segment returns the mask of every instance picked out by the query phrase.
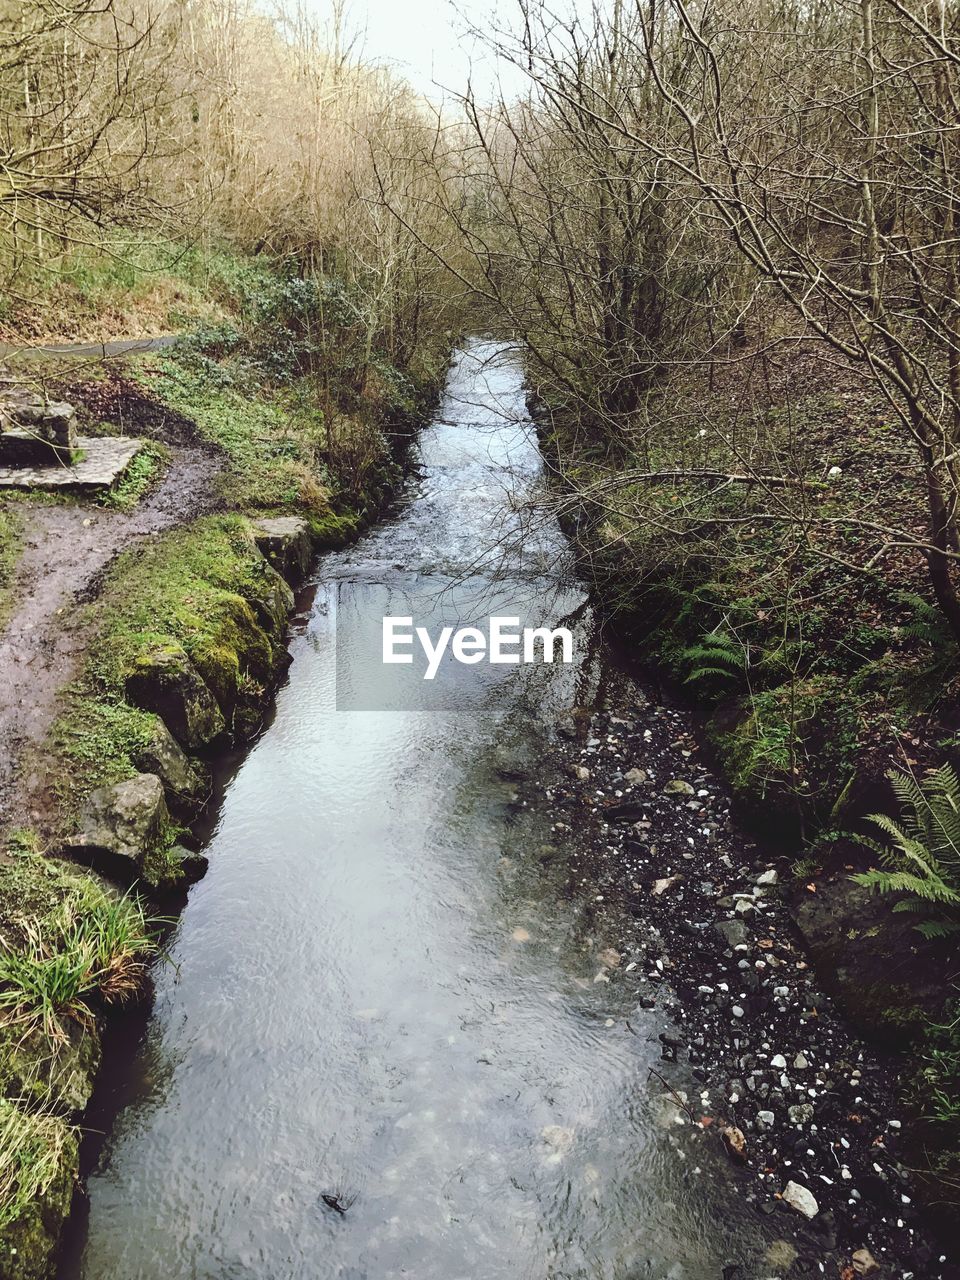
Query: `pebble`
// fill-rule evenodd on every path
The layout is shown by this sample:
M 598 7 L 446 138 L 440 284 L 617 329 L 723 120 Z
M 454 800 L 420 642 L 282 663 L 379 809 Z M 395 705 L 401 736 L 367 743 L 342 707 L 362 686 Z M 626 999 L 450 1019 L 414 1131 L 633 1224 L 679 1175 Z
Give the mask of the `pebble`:
M 792 1208 L 806 1218 L 811 1219 L 819 1213 L 819 1206 L 817 1200 L 809 1190 L 801 1184 L 789 1180 L 782 1193 L 782 1200 Z

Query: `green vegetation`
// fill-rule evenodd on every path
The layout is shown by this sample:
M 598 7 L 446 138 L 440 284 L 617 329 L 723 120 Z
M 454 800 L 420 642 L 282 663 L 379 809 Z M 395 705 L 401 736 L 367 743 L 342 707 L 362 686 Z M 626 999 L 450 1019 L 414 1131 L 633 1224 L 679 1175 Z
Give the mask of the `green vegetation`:
M 237 308 L 238 302 L 268 274 L 268 267 L 224 247 L 209 248 L 198 243 L 179 243 L 162 236 L 113 232 L 95 242 L 80 245 L 53 261 L 42 260 L 29 265 L 29 278 L 21 280 L 20 298 L 8 299 L 0 316 L 0 326 L 8 337 L 27 343 L 44 339 L 88 341 L 112 338 L 116 336 L 171 333 L 190 325 L 220 323 Z
M 61 761 L 61 801 L 68 821 L 82 797 L 97 787 L 117 782 L 139 771 L 137 762 L 155 735 L 156 717 L 126 702 L 126 680 L 139 656 L 163 645 L 180 646 L 227 707 L 253 692 L 249 684 L 266 681 L 272 669 L 286 625 L 287 590 L 257 551 L 247 521 L 239 516 L 207 517 L 122 555 L 112 568 L 96 601 L 85 608 L 96 637 L 80 680 L 68 691 L 66 708 L 53 730 L 52 741 Z
M 893 844 L 869 841 L 869 847 L 879 854 L 883 867 L 856 874 L 853 878 L 857 883 L 885 894 L 897 895 L 893 911 L 923 912 L 928 918 L 914 926 L 927 938 L 936 938 L 960 930 L 960 780 L 948 764 L 930 771 L 920 780 L 899 771 L 890 771 L 888 776 L 902 811 L 899 821 L 885 814 L 874 814 L 869 818 Z
M 10 1101 L 0 1097 L 0 1230 L 5 1229 L 20 1219 L 28 1209 L 45 1196 L 54 1182 L 61 1176 L 65 1157 L 71 1145 L 75 1146 L 74 1130 L 59 1116 L 48 1112 L 26 1112 Z
M 9 592 L 20 547 L 21 523 L 16 513 L 6 509 L 0 509 L 0 623 L 4 622 L 9 603 Z
M 56 916 L 42 923 L 29 920 L 22 924 L 24 939 L 17 947 L 0 944 L 0 1023 L 27 1031 L 38 1024 L 51 1042 L 67 1042 L 66 1019 L 85 1020 L 94 997 L 106 1004 L 122 1004 L 136 998 L 144 989 L 147 973 L 146 962 L 155 951 L 141 905 L 129 899 L 112 900 L 88 883 L 79 894 L 65 900 Z
M 119 481 L 101 499 L 102 505 L 123 511 L 132 510 L 155 482 L 170 453 L 163 445 L 147 441 L 128 465 Z

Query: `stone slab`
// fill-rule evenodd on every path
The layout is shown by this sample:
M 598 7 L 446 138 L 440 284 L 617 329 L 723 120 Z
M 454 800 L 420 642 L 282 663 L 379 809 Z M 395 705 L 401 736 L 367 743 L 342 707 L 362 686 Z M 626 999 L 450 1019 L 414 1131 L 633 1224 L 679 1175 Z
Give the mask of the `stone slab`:
M 74 465 L 20 466 L 0 466 L 0 488 L 33 489 L 44 491 L 59 490 L 88 493 L 99 492 L 111 488 L 145 443 L 142 439 L 109 437 L 99 438 L 79 437 L 76 445 L 83 455 L 82 459 Z

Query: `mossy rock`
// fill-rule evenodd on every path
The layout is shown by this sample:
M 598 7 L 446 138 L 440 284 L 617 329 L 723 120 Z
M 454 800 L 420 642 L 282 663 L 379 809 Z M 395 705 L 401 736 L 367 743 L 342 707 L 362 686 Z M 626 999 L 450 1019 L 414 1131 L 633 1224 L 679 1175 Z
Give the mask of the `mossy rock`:
M 355 511 L 347 511 L 339 514 L 330 512 L 311 517 L 310 526 L 315 544 L 319 550 L 332 550 L 341 548 L 356 539 L 361 528 L 361 516 Z
M 134 658 L 125 683 L 127 695 L 134 705 L 158 715 L 185 749 L 191 751 L 209 747 L 224 733 L 226 724 L 216 700 L 183 648 L 172 642 L 152 646 Z
M 132 884 L 141 879 L 150 889 L 165 890 L 181 879 L 178 861 L 170 856 L 172 828 L 161 781 L 156 774 L 145 773 L 93 792 L 87 799 L 81 812 L 82 833 L 64 842 L 72 852 L 99 871 L 123 884 Z
M 56 1165 L 52 1176 L 40 1194 L 32 1197 L 20 1213 L 10 1222 L 0 1227 L 0 1280 L 51 1280 L 56 1271 L 57 1253 L 63 1231 L 70 1214 L 74 1191 L 79 1171 L 79 1148 L 76 1133 L 61 1119 L 51 1116 L 45 1118 L 45 1123 L 54 1135 L 56 1144 Z
M 154 715 L 150 735 L 145 745 L 136 752 L 134 762 L 140 772 L 157 774 L 164 786 L 168 803 L 176 813 L 186 815 L 194 813 L 208 791 L 210 783 L 209 771 L 202 763 L 187 756 L 161 719 Z
M 25 1030 L 22 1026 L 0 1027 L 0 1096 L 78 1114 L 86 1108 L 93 1091 L 95 1077 L 101 1062 L 101 1042 L 98 1028 L 92 1018 L 82 1024 L 75 1019 L 64 1019 L 67 1041 L 52 1041 L 38 1025 Z

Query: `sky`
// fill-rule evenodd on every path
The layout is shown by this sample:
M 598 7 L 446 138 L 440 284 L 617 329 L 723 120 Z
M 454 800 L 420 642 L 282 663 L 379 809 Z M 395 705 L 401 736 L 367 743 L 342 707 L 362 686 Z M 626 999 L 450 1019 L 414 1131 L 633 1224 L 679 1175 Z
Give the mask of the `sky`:
M 348 0 L 347 25 L 359 34 L 361 51 L 371 60 L 392 66 L 425 95 L 436 100 L 444 96 L 444 90 L 461 92 L 471 74 L 479 97 L 487 97 L 499 74 L 509 92 L 521 88 L 523 77 L 514 68 L 497 66 L 481 42 L 469 34 L 471 26 L 487 32 L 509 23 L 516 13 L 516 0 L 409 0 Z M 331 0 L 309 0 L 309 6 L 321 21 L 327 20 L 332 10 Z

